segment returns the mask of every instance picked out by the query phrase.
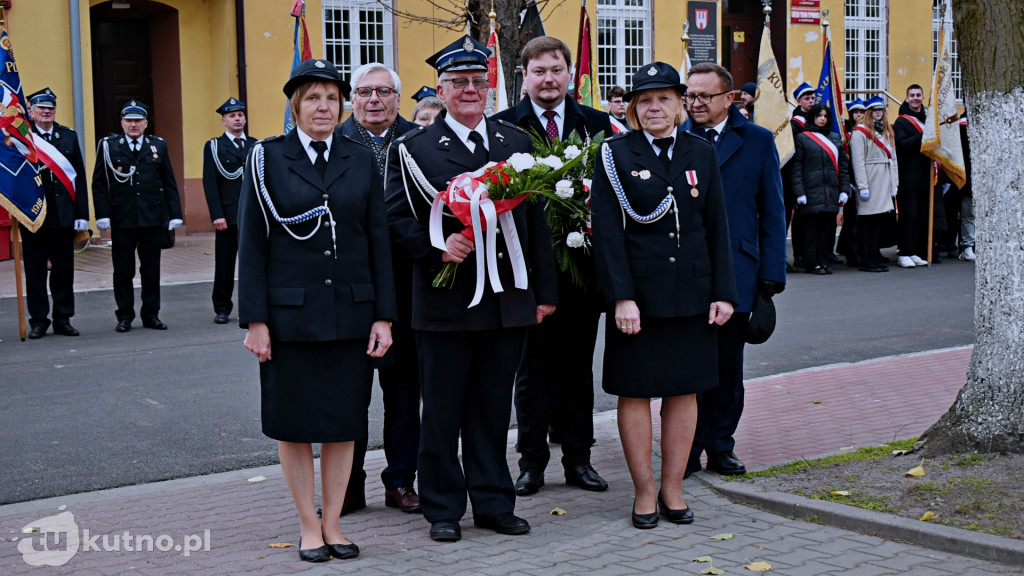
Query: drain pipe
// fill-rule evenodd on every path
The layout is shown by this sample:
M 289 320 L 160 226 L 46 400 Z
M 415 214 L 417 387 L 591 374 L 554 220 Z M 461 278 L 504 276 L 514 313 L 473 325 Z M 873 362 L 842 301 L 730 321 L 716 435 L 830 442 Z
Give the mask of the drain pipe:
M 244 0 L 235 0 L 236 20 L 236 40 L 239 93 L 239 99 L 243 102 L 248 102 L 247 91 L 247 78 L 246 71 L 247 65 L 245 51 Z
M 73 114 L 75 128 L 79 141 L 80 148 L 85 154 L 88 149 L 85 145 L 85 121 L 83 83 L 82 45 L 81 28 L 80 0 L 69 0 L 70 41 L 72 69 Z

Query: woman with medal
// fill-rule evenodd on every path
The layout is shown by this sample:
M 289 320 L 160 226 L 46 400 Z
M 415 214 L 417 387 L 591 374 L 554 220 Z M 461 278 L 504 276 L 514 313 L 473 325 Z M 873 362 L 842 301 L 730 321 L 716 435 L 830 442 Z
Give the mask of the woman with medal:
M 850 142 L 850 155 L 857 194 L 857 236 L 860 270 L 868 272 L 887 272 L 888 268 L 879 258 L 879 234 L 886 215 L 894 208 L 892 198 L 896 195 L 898 184 L 897 160 L 894 148 L 894 132 L 887 118 L 883 98 L 875 96 L 865 103 L 868 111 L 854 128 Z
M 594 254 L 607 308 L 603 389 L 618 396 L 618 420 L 625 457 L 634 484 L 633 525 L 640 529 L 656 527 L 660 514 L 673 523 L 691 523 L 694 517 L 682 497 L 682 483 L 697 420 L 697 393 L 717 386 L 717 328 L 730 318 L 737 297 L 722 187 L 715 152 L 710 143 L 679 128 L 684 118 L 683 85 L 676 70 L 662 62 L 642 66 L 632 77 L 632 90 L 623 98 L 628 102 L 627 119 L 634 130 L 603 142 L 594 173 L 592 197 Z M 659 491 L 651 461 L 653 433 L 650 399 L 662 397 L 661 423 L 662 466 Z
M 296 129 L 253 145 L 247 162 L 239 204 L 239 322 L 248 331 L 244 346 L 260 360 L 262 432 L 277 441 L 282 468 L 297 509 L 301 528 L 300 560 L 315 562 L 358 556 L 359 550 L 340 530 L 339 518 L 352 465 L 354 440 L 365 436 L 373 370 L 370 359 L 384 356 L 392 341 L 390 326 L 396 312 L 388 230 L 379 171 L 370 168 L 375 161 L 371 150 L 344 137 L 336 127 L 349 89 L 329 60 L 308 60 L 297 67 L 284 87 Z M 316 515 L 312 443 L 321 443 L 322 521 Z

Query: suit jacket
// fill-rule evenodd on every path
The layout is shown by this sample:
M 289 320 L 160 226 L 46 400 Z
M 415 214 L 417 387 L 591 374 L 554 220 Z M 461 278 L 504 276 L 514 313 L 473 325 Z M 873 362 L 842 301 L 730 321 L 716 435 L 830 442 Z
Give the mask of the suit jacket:
M 504 292 L 493 293 L 488 280 L 481 303 L 472 308 L 468 308 L 475 290 L 477 253 L 473 252 L 462 262 L 451 288 L 433 288 L 431 282 L 443 266 L 442 252 L 430 245 L 428 223 L 431 201 L 420 193 L 400 163 L 400 147 L 404 147 L 413 157 L 434 191 L 445 189 L 452 178 L 480 167 L 474 163 L 472 154 L 444 120 L 442 115 L 430 126 L 409 132 L 397 139 L 390 148 L 385 188 L 388 217 L 395 253 L 414 262 L 412 286 L 412 327 L 419 330 L 444 331 L 484 330 L 535 325 L 537 304 L 557 304 L 554 256 L 543 210 L 539 202 L 522 202 L 512 213 L 529 272 L 529 284 L 526 290 L 516 289 L 503 235 L 499 233 L 497 241 L 499 276 Z M 531 142 L 527 134 L 515 126 L 504 122 L 487 121 L 489 161 L 503 161 L 516 152 L 530 152 Z M 463 230 L 464 226 L 445 207 L 444 237 Z
M 137 153 L 131 151 L 126 134 L 104 137 L 99 143 L 93 177 L 94 205 L 97 219 L 110 218 L 112 227 L 131 228 L 165 225 L 166 219 L 183 219 L 178 190 L 166 143 L 163 139 L 153 135 L 143 135 L 141 150 Z M 111 165 L 123 174 L 128 174 L 134 167 L 135 173 L 124 182 L 119 182 L 105 162 L 104 143 L 108 147 Z
M 752 311 L 758 288 L 758 278 L 786 283 L 786 223 L 782 192 L 782 182 L 778 154 L 772 133 L 766 129 L 750 122 L 733 105 L 729 112 L 729 120 L 724 133 L 717 140 L 716 147 L 726 205 L 735 272 L 737 293 L 736 312 Z M 693 125 L 688 119 L 683 128 L 702 136 L 706 135 L 703 127 Z
M 72 228 L 75 219 L 89 220 L 89 196 L 83 156 L 75 131 L 54 122 L 50 143 L 69 161 L 77 173 L 74 182 L 76 191 L 74 201 L 64 186 L 42 162 L 39 163 L 40 170 L 39 174 L 42 180 L 47 206 L 47 215 L 41 228 Z M 36 138 L 42 138 L 41 133 L 35 128 Z
M 593 137 L 602 131 L 606 137 L 610 137 L 614 134 L 608 114 L 577 103 L 570 97 L 566 97 L 563 127 L 561 137 L 564 141 L 574 130 L 578 131 L 581 138 Z M 516 125 L 529 132 L 533 131 L 542 136 L 546 134 L 546 128 L 535 113 L 530 99 L 526 96 L 515 107 L 507 109 L 492 116 L 491 120 L 502 120 Z
M 247 153 L 258 140 L 245 135 L 245 149 L 238 149 L 232 140 L 225 133 L 221 135 L 206 142 L 203 153 L 203 188 L 212 221 L 224 218 L 229 226 L 235 226 L 237 222 L 237 205 L 242 183 L 241 175 L 235 179 L 226 178 L 219 171 L 214 161 L 212 143 L 217 142 L 217 155 L 221 165 L 227 173 L 232 173 L 244 166 Z
M 664 168 L 642 130 L 632 131 L 609 140 L 605 144 L 612 152 L 617 177 L 630 206 L 640 215 L 650 214 L 669 193 L 675 197 L 678 214 L 670 213 L 654 222 L 638 223 L 625 212 L 610 182 L 603 153 L 598 157 L 594 175 L 592 194 L 594 252 L 606 302 L 610 305 L 621 299 L 635 300 L 642 315 L 657 317 L 677 317 L 707 314 L 711 301 L 736 301 L 736 289 L 722 184 L 713 147 L 704 139 L 678 129 L 669 171 Z M 686 173 L 696 171 L 698 185 L 690 186 Z M 699 190 L 695 198 L 691 188 Z
M 372 153 L 362 144 L 346 139 L 336 127 L 324 179 L 320 178 L 295 131 L 260 142 L 265 153 L 264 171 L 266 188 L 280 218 L 294 217 L 326 203 L 334 216 L 336 243 L 332 241 L 332 228 L 328 215 L 288 226 L 280 224 L 259 192 L 251 170 L 245 171 L 239 203 L 239 322 L 244 328 L 251 322 L 267 322 L 272 340 L 295 341 L 323 341 L 367 338 L 373 321 L 396 319 L 394 287 L 391 270 L 390 245 L 380 181 L 377 171 L 365 169 L 373 163 Z M 254 162 L 255 145 L 246 161 Z

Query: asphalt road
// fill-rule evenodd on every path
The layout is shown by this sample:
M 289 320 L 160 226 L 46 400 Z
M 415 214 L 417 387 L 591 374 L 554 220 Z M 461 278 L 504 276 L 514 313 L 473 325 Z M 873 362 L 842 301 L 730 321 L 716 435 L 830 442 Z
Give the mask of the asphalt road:
M 261 435 L 257 363 L 241 344 L 245 333 L 234 324 L 214 325 L 209 302 L 210 284 L 164 286 L 161 318 L 171 326 L 165 333 L 141 328 L 139 320 L 130 334 L 116 334 L 111 291 L 77 293 L 74 325 L 84 334 L 76 339 L 49 334 L 42 340 L 18 341 L 16 304 L 13 298 L 0 299 L 0 504 L 262 465 L 278 461 L 274 442 Z M 896 269 L 886 274 L 863 273 L 837 265 L 834 276 L 791 275 L 786 291 L 775 298 L 780 321 L 775 335 L 766 344 L 747 347 L 746 374 L 747 379 L 818 366 L 963 345 L 973 344 L 974 265 L 949 260 L 930 269 Z M 375 389 L 370 418 L 370 446 L 380 446 L 382 418 L 379 389 Z M 600 389 L 601 337 L 595 363 L 596 411 L 614 410 L 615 400 Z

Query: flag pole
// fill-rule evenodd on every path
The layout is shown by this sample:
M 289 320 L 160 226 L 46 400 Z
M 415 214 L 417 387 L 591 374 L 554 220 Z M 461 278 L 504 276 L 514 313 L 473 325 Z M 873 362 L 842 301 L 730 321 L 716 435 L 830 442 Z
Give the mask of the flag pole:
M 16 218 L 12 216 L 12 229 L 11 236 L 15 269 L 16 299 L 18 311 L 18 322 L 20 339 L 23 343 L 26 339 L 25 297 L 23 283 L 23 257 L 21 243 L 20 224 Z M 6 16 L 4 8 L 0 6 L 0 29 L 6 29 Z

